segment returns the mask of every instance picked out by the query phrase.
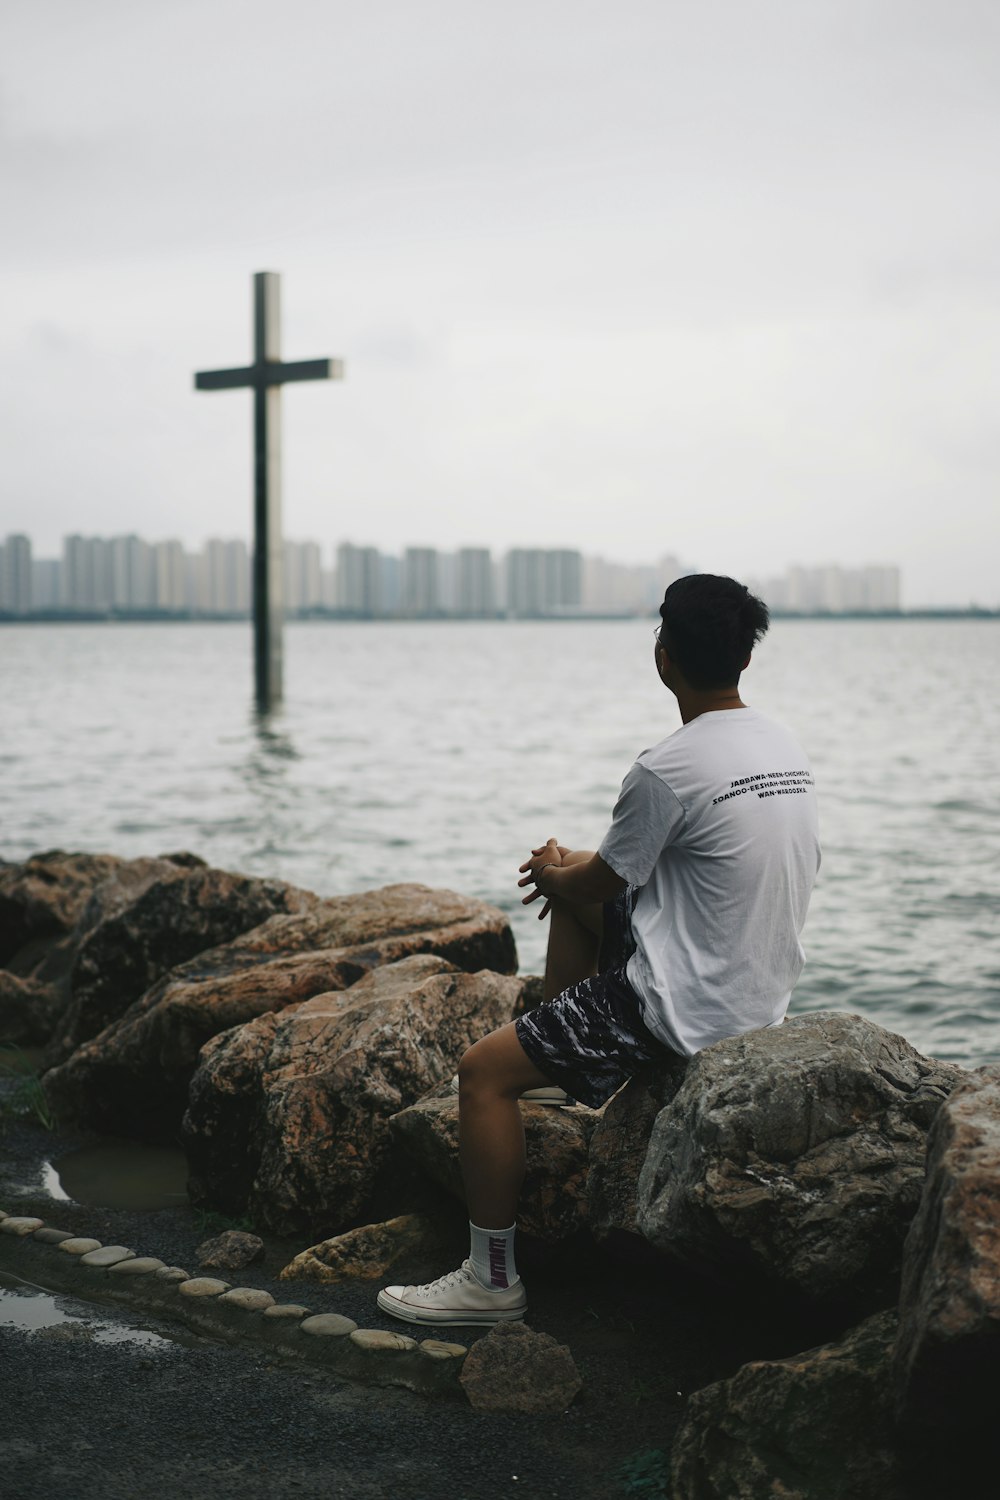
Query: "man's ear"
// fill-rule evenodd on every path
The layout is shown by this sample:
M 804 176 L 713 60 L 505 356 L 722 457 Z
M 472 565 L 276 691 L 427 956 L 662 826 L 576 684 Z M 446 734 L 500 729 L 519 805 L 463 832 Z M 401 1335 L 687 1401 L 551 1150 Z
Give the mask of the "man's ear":
M 749 667 L 751 659 L 751 655 L 748 655 L 742 666 L 741 671 L 745 670 Z

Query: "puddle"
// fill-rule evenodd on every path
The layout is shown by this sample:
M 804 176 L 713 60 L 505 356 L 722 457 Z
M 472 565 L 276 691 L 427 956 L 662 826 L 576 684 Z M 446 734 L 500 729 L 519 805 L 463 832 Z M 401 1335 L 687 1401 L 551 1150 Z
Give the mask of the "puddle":
M 89 1206 L 146 1211 L 187 1205 L 186 1185 L 188 1170 L 184 1153 L 176 1148 L 144 1145 L 110 1138 L 67 1153 L 59 1158 L 58 1163 L 44 1162 L 42 1169 L 42 1183 L 51 1198 L 57 1201 L 71 1201 Z
M 0 1043 L 0 1071 L 12 1075 L 35 1075 L 42 1065 L 45 1049 L 41 1047 L 22 1047 L 7 1043 Z
M 85 1340 L 99 1344 L 130 1344 L 148 1350 L 163 1350 L 177 1347 L 172 1341 L 154 1332 L 96 1316 L 88 1306 L 64 1295 L 54 1295 L 40 1288 L 4 1273 L 0 1273 L 0 1327 L 14 1327 L 48 1339 Z

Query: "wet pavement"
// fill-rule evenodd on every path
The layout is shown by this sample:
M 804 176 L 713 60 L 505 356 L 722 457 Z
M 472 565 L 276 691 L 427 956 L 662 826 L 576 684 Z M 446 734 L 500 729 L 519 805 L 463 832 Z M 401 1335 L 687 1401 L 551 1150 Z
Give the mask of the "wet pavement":
M 680 1348 L 692 1345 L 692 1329 L 682 1337 L 666 1303 L 652 1308 L 633 1276 L 607 1284 L 607 1270 L 550 1259 L 531 1268 L 532 1325 L 570 1345 L 586 1388 L 567 1413 L 543 1417 L 476 1415 L 461 1395 L 431 1398 L 396 1389 L 373 1389 L 257 1351 L 228 1346 L 133 1311 L 69 1296 L 28 1278 L 0 1281 L 0 1493 L 4 1500 L 48 1500 L 61 1490 L 82 1500 L 113 1500 L 155 1493 L 167 1500 L 214 1500 L 218 1497 L 378 1497 L 383 1500 L 489 1500 L 509 1496 L 612 1500 L 627 1493 L 618 1480 L 622 1463 L 636 1452 L 667 1444 L 683 1404 L 676 1370 Z M 197 1272 L 195 1247 L 219 1228 L 184 1204 L 147 1208 L 81 1204 L 67 1190 L 108 1198 L 94 1182 L 107 1165 L 121 1190 L 117 1144 L 8 1120 L 1 1143 L 0 1204 L 8 1213 L 35 1214 L 60 1229 L 123 1245 Z M 277 1272 L 305 1245 L 265 1238 L 265 1261 L 239 1271 L 239 1282 L 306 1303 L 314 1312 L 340 1311 L 367 1327 L 399 1328 L 376 1312 L 372 1282 L 333 1287 L 277 1280 Z M 86 1166 L 88 1186 L 71 1174 Z M 472 1330 L 458 1330 L 464 1343 L 476 1337 Z

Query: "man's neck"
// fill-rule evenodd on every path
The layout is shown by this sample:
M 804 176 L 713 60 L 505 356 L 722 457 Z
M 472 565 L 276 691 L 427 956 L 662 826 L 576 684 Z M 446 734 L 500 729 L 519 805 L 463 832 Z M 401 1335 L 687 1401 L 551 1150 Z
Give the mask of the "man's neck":
M 683 725 L 694 719 L 707 713 L 746 708 L 747 706 L 741 699 L 738 687 L 734 687 L 700 692 L 688 690 L 677 695 Z

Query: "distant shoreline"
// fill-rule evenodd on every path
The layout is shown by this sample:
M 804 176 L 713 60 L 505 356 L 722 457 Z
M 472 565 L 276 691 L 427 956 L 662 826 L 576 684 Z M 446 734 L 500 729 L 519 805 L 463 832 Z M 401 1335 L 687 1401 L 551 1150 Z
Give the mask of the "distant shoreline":
M 654 610 L 645 614 L 577 613 L 508 616 L 501 613 L 487 616 L 466 614 L 416 615 L 376 615 L 316 608 L 286 615 L 287 622 L 427 624 L 526 623 L 538 624 L 559 623 L 620 622 L 628 620 L 655 620 L 658 614 Z M 104 611 L 41 610 L 19 615 L 0 611 L 0 625 L 93 624 L 213 624 L 250 623 L 250 613 L 208 614 L 190 611 L 139 610 L 131 611 L 116 609 Z M 870 621 L 953 620 L 1000 620 L 1000 610 L 972 606 L 964 608 L 931 607 L 889 611 L 795 611 L 771 609 L 771 620 Z

